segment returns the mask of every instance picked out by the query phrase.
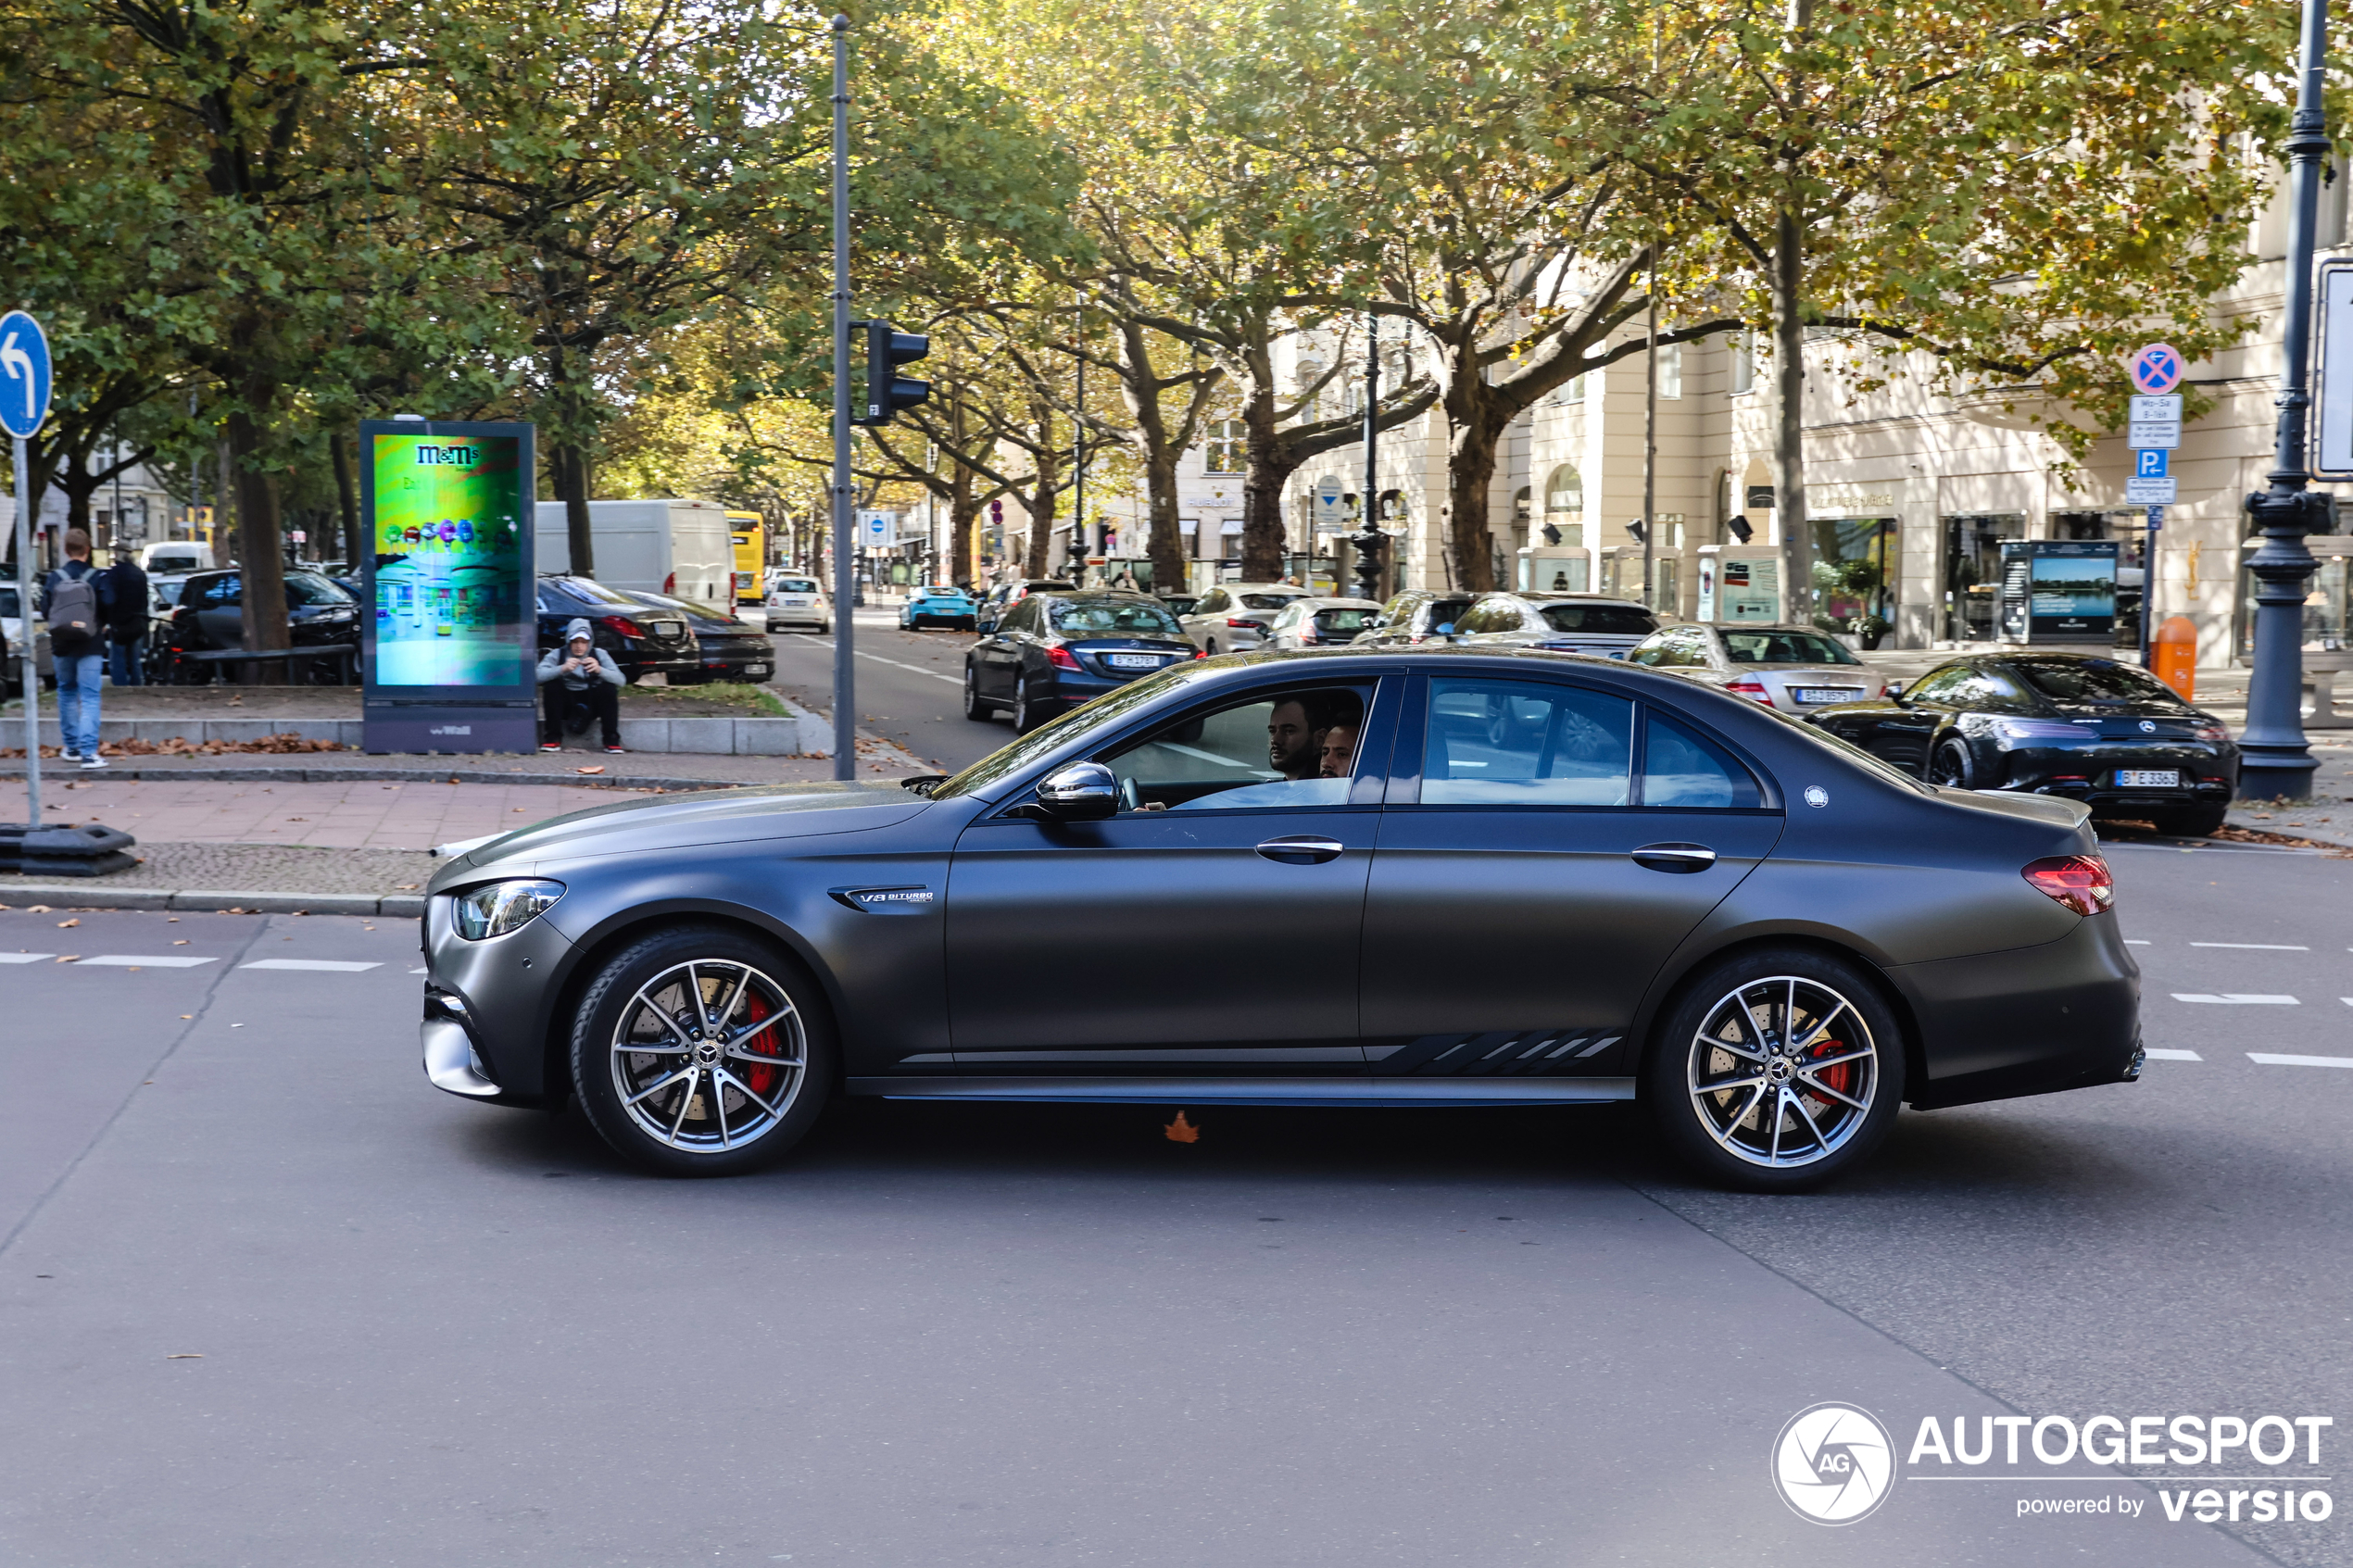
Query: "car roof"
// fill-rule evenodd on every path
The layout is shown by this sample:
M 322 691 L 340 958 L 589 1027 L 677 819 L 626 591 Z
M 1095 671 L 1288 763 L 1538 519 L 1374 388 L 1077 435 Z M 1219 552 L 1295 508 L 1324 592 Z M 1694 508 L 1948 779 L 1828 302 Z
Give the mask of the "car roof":
M 1650 608 L 1638 601 L 1616 596 L 1566 593 L 1530 590 L 1494 590 L 1482 596 L 1514 597 L 1532 604 L 1557 603 L 1583 603 L 1606 604 L 1646 610 Z

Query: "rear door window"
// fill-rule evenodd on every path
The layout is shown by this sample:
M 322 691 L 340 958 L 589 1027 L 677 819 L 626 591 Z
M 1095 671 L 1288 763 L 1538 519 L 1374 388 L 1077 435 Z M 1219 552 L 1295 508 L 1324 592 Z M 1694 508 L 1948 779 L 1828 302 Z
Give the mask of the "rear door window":
M 1646 808 L 1708 809 L 1753 809 L 1761 805 L 1761 793 L 1753 775 L 1720 746 L 1681 723 L 1650 709 L 1644 720 L 1644 754 L 1641 802 Z
M 1625 697 L 1573 686 L 1511 681 L 1438 678 L 1431 680 L 1420 800 L 1426 805 L 1624 806 L 1630 802 L 1634 703 Z
M 1648 636 L 1655 628 L 1655 620 L 1650 613 L 1635 607 L 1609 604 L 1551 603 L 1537 607 L 1539 615 L 1553 631 L 1567 633 Z

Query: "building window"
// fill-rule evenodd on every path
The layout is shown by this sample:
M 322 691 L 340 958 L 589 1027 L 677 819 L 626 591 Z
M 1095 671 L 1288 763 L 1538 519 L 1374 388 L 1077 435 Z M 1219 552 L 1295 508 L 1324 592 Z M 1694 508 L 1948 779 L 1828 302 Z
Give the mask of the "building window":
M 1564 404 L 1580 404 L 1585 400 L 1587 374 L 1581 373 L 1568 381 L 1561 391 L 1560 399 Z
M 1660 346 L 1656 352 L 1656 380 L 1657 396 L 1662 399 L 1680 399 L 1682 395 L 1682 345 L 1671 344 Z
M 1755 362 L 1755 338 L 1753 330 L 1744 329 L 1733 336 L 1730 393 L 1737 395 L 1754 391 Z
M 1244 422 L 1239 420 L 1224 420 L 1210 422 L 1206 447 L 1206 471 L 1218 474 L 1238 474 L 1245 471 L 1247 442 Z
M 1549 519 L 1559 521 L 1561 514 L 1575 514 L 1580 521 L 1584 507 L 1581 476 L 1574 465 L 1565 463 L 1556 466 L 1552 471 L 1545 489 L 1544 509 Z

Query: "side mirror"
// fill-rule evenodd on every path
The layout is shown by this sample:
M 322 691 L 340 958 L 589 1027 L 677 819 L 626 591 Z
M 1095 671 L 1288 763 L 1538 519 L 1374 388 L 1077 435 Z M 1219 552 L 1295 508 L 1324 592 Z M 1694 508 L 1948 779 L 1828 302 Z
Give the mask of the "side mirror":
M 1061 822 L 1099 821 L 1116 815 L 1120 797 L 1116 776 L 1101 763 L 1082 762 L 1066 767 L 1045 778 L 1037 787 L 1038 802 L 1047 815 Z

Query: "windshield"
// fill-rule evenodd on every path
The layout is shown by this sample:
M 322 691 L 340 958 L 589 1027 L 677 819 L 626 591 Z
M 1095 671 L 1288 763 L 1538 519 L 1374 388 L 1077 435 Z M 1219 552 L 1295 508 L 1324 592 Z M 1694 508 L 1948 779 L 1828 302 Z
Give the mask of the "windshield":
M 938 784 L 930 794 L 933 800 L 983 793 L 1045 756 L 1087 734 L 1116 723 L 1132 711 L 1162 696 L 1190 664 L 1179 663 L 1112 691 L 1066 712 Z
M 2175 691 L 2138 669 L 2103 659 L 2018 659 L 2011 666 L 2045 696 L 2062 702 L 2104 703 L 2155 703 L 2175 708 L 2184 706 Z
M 1059 600 L 1049 602 L 1049 618 L 1052 629 L 1064 634 L 1183 636 L 1182 630 L 1164 608 L 1156 604 L 1128 601 L 1095 602 Z
M 1361 632 L 1375 622 L 1380 612 L 1375 608 L 1340 608 L 1318 610 L 1313 619 L 1319 633 L 1353 633 Z
M 1827 637 L 1806 632 L 1723 632 L 1722 640 L 1729 661 L 1741 664 L 1820 664 L 1859 666 L 1861 662 L 1848 648 Z
M 15 620 L 19 614 L 16 585 L 11 583 L 0 588 L 0 615 Z
M 151 579 L 151 586 L 156 596 L 163 605 L 177 606 L 185 583 L 181 581 L 160 581 Z
M 1800 734 L 1812 742 L 1840 754 L 1843 759 L 1866 769 L 1883 780 L 1899 784 L 1915 793 L 1934 795 L 1934 787 L 1897 768 L 1893 764 L 1828 731 L 1766 705 L 1757 704 L 1755 709 Z
M 649 608 L 679 613 L 695 620 L 732 627 L 741 627 L 742 623 L 724 612 L 705 606 L 663 596 L 646 594 L 637 596 Z
M 283 579 L 286 598 L 289 604 L 307 607 L 348 605 L 354 602 L 350 595 L 325 577 L 309 572 L 288 572 Z
M 1612 604 L 1550 603 L 1537 606 L 1545 622 L 1555 632 L 1643 636 L 1655 630 L 1655 620 L 1650 613 L 1636 607 Z
M 626 609 L 643 608 L 638 602 L 590 579 L 574 576 L 564 576 L 549 579 L 546 585 L 557 593 L 595 605 L 607 606 Z

